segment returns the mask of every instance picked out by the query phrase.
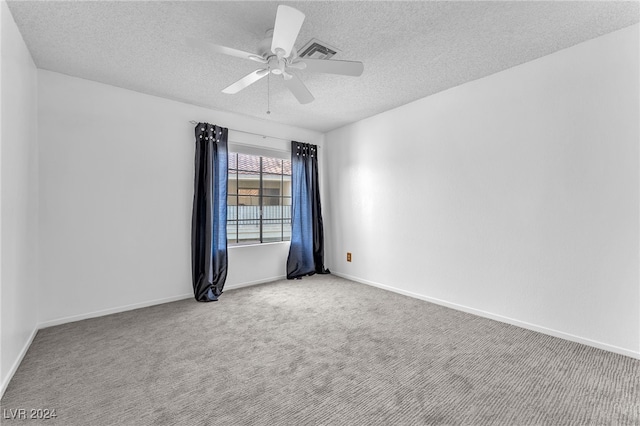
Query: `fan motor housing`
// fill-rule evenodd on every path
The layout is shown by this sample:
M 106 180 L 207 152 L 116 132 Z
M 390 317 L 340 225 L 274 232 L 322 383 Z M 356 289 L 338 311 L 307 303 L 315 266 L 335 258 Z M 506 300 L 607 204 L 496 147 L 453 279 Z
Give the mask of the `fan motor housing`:
M 283 74 L 285 63 L 284 65 L 284 60 L 278 59 L 276 56 L 272 55 L 269 59 L 267 64 L 271 73 L 275 75 L 279 75 Z

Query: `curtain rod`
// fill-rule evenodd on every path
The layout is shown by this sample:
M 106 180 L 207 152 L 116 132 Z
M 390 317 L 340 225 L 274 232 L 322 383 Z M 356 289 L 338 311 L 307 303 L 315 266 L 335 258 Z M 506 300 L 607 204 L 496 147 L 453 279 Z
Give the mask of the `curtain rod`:
M 252 135 L 259 136 L 265 139 L 268 138 L 276 139 L 286 141 L 291 141 L 291 139 L 287 139 L 278 137 L 270 136 L 256 133 L 239 130 L 230 128 L 228 129 L 231 130 L 235 132 L 243 133 Z M 188 122 L 195 125 L 199 124 L 196 120 L 191 120 Z

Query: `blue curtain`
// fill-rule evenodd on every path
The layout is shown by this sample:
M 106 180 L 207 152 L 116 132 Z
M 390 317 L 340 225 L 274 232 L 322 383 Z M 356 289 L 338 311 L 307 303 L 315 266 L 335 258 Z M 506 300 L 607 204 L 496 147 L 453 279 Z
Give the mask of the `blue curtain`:
M 322 274 L 330 273 L 329 269 L 324 269 L 324 238 L 318 177 L 318 163 L 317 146 L 298 142 L 292 141 L 291 157 L 292 167 L 292 232 L 289 255 L 287 261 L 287 278 L 292 279 L 317 273 Z
M 227 274 L 227 233 L 226 229 L 227 203 L 228 159 L 227 145 L 228 129 L 206 123 L 199 123 L 195 129 L 195 168 L 194 191 L 192 223 L 192 279 L 195 300 L 202 302 L 217 301 L 222 292 Z

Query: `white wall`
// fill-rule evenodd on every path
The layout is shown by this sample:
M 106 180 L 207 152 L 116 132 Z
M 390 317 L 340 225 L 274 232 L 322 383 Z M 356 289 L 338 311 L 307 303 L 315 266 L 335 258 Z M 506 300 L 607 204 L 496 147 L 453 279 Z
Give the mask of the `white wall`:
M 190 235 L 194 169 L 194 126 L 188 120 L 205 121 L 234 129 L 322 144 L 323 138 L 319 133 L 229 113 L 214 111 L 39 69 L 38 86 L 40 165 L 40 275 L 43 285 L 41 296 L 40 322 L 45 326 L 115 311 L 192 296 L 190 252 Z M 229 249 L 229 273 L 225 289 L 284 277 L 288 242 L 257 247 L 238 247 Z M 230 134 L 242 143 L 261 144 L 272 149 L 291 149 L 286 141 Z
M 39 289 L 37 271 L 37 120 L 37 73 L 36 68 L 6 4 L 3 0 L 0 4 L 1 41 L 0 52 L 0 124 L 0 182 L 1 186 L 0 231 L 1 240 L 0 254 L 0 398 L 18 366 L 36 332 L 37 318 L 37 304 Z
M 333 271 L 351 278 L 458 308 L 633 356 L 640 357 L 639 224 L 639 43 L 638 24 L 542 58 L 423 99 L 325 134 L 329 188 Z M 345 252 L 353 252 L 353 262 L 347 264 Z

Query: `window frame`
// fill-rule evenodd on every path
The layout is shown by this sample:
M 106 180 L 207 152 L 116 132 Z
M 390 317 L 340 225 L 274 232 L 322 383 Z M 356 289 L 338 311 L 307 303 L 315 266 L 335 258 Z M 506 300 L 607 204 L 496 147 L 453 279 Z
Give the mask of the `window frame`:
M 229 197 L 235 197 L 236 217 L 230 219 L 228 213 L 226 225 L 228 230 L 230 225 L 235 226 L 235 238 L 231 239 L 227 231 L 227 245 L 233 247 L 286 242 L 291 240 L 291 211 L 285 216 L 285 208 L 292 209 L 292 192 L 285 196 L 285 177 L 289 177 L 290 183 L 292 174 L 285 173 L 285 162 L 289 162 L 288 169 L 291 173 L 290 159 L 272 156 L 267 153 L 245 153 L 240 150 L 229 149 L 228 154 L 229 161 L 235 155 L 235 168 L 228 166 L 227 176 L 228 182 L 232 181 L 231 174 L 235 175 L 235 193 L 227 192 L 227 206 L 229 206 Z M 258 197 L 258 219 L 239 219 L 240 199 L 241 197 Z M 246 240 L 240 240 L 240 223 L 248 220 L 250 224 L 253 220 L 258 220 L 258 239 Z M 279 195 L 265 195 L 265 189 L 273 189 L 264 187 L 264 175 L 273 176 L 279 176 Z M 265 203 L 266 199 L 278 199 L 280 213 L 278 218 L 264 218 Z M 240 154 L 259 158 L 259 171 L 241 169 L 239 162 Z M 270 239 L 265 241 L 265 222 L 279 221 L 280 227 L 279 240 Z M 241 172 L 258 176 L 258 188 L 242 188 L 240 183 Z M 280 173 L 264 172 L 264 158 L 280 162 Z M 253 190 L 258 189 L 258 195 L 240 194 L 241 190 Z M 285 233 L 285 227 L 289 225 L 289 232 Z M 287 199 L 289 204 L 284 204 Z

